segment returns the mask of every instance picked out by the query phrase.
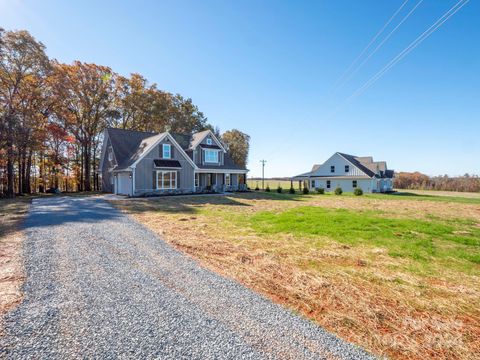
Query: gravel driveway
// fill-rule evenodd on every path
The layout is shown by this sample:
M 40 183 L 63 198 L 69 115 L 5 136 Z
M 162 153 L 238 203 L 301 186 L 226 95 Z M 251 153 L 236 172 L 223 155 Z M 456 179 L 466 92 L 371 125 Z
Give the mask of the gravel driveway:
M 143 226 L 113 208 L 101 198 L 54 197 L 34 200 L 25 227 L 27 237 L 24 250 L 26 273 L 23 303 L 6 316 L 7 334 L 0 339 L 0 358 L 90 358 L 113 359 L 119 358 L 204 359 L 310 359 L 332 358 L 361 359 L 372 358 L 367 353 L 340 340 L 309 321 L 299 317 L 235 282 L 224 278 L 201 267 L 193 260 L 176 251 Z

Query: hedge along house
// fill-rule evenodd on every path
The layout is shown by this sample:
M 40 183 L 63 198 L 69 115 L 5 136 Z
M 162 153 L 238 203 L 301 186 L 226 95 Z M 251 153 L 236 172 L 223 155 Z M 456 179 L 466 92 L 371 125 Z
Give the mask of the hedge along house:
M 394 171 L 387 169 L 387 165 L 385 161 L 373 161 L 373 157 L 370 156 L 360 157 L 337 152 L 322 164 L 314 165 L 311 171 L 303 174 L 298 175 L 292 178 L 292 181 L 298 181 L 305 187 L 312 189 L 322 188 L 326 191 L 333 191 L 338 187 L 347 192 L 353 192 L 357 187 L 367 193 L 378 192 L 389 192 L 393 190 L 393 177 Z
M 111 128 L 107 128 L 104 133 L 103 143 L 99 167 L 102 178 L 102 191 L 131 196 L 137 196 L 169 194 L 234 191 L 246 189 L 246 179 L 247 169 L 234 163 L 225 147 L 209 129 L 195 134 L 151 133 Z

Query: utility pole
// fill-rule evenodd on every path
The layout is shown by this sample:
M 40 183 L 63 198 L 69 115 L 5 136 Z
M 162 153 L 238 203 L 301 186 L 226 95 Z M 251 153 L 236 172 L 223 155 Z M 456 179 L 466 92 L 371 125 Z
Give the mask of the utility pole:
M 265 163 L 268 161 L 264 160 L 260 160 L 260 161 L 262 164 L 262 190 L 265 190 L 264 185 L 264 171 Z

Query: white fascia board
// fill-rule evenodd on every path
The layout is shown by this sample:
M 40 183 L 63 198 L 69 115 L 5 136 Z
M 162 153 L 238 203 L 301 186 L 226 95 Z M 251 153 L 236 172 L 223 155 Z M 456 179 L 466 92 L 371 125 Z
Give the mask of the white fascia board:
M 201 146 L 201 142 L 210 134 L 214 140 L 224 153 L 226 153 L 227 152 L 223 145 L 222 144 L 213 133 L 211 130 L 208 130 L 203 137 L 199 140 L 197 145 L 195 147 L 196 150 L 196 147 Z
M 131 168 L 135 168 L 138 163 L 156 146 L 163 140 L 167 137 L 182 154 L 187 161 L 196 169 L 197 167 L 195 164 L 181 147 L 175 140 L 172 135 L 168 132 L 166 132 L 156 140 L 149 148 L 145 150 L 141 156 L 129 167 Z
M 199 168 L 194 171 L 197 173 L 225 173 L 240 174 L 244 174 L 248 173 L 249 170 L 229 169 L 211 169 Z
M 364 175 L 369 178 L 373 178 L 376 176 L 372 176 L 372 177 L 368 175 L 361 169 L 349 160 L 343 156 L 339 153 L 337 151 L 336 155 L 337 154 L 353 166 L 357 169 L 364 174 L 366 174 Z

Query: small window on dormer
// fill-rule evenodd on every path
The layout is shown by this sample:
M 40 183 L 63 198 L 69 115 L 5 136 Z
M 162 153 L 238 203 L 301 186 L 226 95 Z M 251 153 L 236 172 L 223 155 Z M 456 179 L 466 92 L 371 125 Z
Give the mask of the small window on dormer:
M 335 172 L 335 166 L 332 165 L 330 168 L 330 172 L 333 173 Z
M 163 158 L 166 159 L 170 159 L 171 157 L 171 145 L 169 144 L 163 144 Z
M 207 138 L 206 141 L 207 145 L 212 145 L 212 139 L 211 138 Z
M 345 172 L 348 173 L 349 171 L 349 165 L 345 165 Z

